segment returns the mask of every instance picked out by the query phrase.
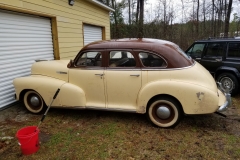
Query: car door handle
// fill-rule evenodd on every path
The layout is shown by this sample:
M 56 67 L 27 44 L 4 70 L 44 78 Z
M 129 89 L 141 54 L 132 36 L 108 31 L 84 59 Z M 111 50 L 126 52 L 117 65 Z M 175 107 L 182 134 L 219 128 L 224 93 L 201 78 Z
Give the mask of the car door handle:
M 132 76 L 139 77 L 141 75 L 137 74 L 135 75 L 129 75 Z
M 104 76 L 104 74 L 96 74 L 94 75 L 100 76 Z
M 221 59 L 214 59 L 218 62 L 221 62 L 223 60 Z

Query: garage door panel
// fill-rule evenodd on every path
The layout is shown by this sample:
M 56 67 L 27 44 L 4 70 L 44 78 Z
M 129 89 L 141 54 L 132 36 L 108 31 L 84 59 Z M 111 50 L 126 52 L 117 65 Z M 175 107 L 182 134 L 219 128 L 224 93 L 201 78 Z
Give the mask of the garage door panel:
M 0 43 L 0 47 L 9 46 L 26 46 L 37 45 L 41 46 L 39 45 L 48 45 L 50 42 L 50 40 L 43 42 L 11 42 L 13 43 L 6 42 L 2 42 Z
M 24 22 L 28 23 L 33 22 L 31 23 L 39 24 L 44 25 L 42 24 L 48 25 L 48 21 L 49 19 L 47 18 L 31 15 L 20 13 L 16 13 L 9 11 L 3 11 L 2 10 L 0 19 L 5 20 L 11 21 Z
M 4 75 L 5 74 L 12 73 L 15 73 L 16 70 L 21 71 L 25 71 L 27 73 L 29 70 L 30 72 L 31 64 L 27 64 L 29 65 L 18 66 L 14 68 L 16 69 L 11 68 L 13 67 L 9 68 L 3 69 L 5 70 L 1 73 L 2 75 L 3 77 Z M 5 77 L 1 79 L 0 82 L 4 82 L 4 79 L 8 78 L 8 77 Z M 11 74 L 10 74 L 9 78 L 11 76 Z
M 10 65 L 16 62 L 20 62 L 29 61 L 30 64 L 32 64 L 36 61 L 34 60 L 41 60 L 39 59 L 44 60 L 48 60 L 53 59 L 53 57 L 49 55 L 44 55 L 46 56 L 40 55 L 34 55 L 36 56 L 28 57 L 24 57 L 20 59 L 17 61 L 15 60 L 17 59 L 8 59 L 0 63 L 4 64 L 2 65 L 6 64 L 10 64 Z
M 86 45 L 90 43 L 95 41 L 102 40 L 102 28 L 97 26 L 95 26 L 84 24 L 84 45 Z
M 15 58 L 25 56 L 31 56 L 33 52 L 41 53 L 45 54 L 44 53 L 48 54 L 53 51 L 49 48 L 35 48 L 37 49 L 33 49 L 19 50 L 3 50 L 1 51 L 0 49 L 0 60 L 2 59 L 10 58 L 13 54 L 15 57 Z M 7 56 L 6 57 L 6 58 L 5 57 L 1 57 L 1 55 Z
M 11 85 L 11 88 L 4 90 L 0 93 L 3 95 L 12 95 L 14 96 L 14 93 L 15 91 L 12 87 Z M 8 96 L 8 97 L 9 97 L 10 96 Z
M 32 21 L 26 22 L 18 21 L 10 20 L 2 19 L 0 18 L 1 21 L 0 24 L 10 25 L 8 26 L 14 25 L 22 27 L 22 26 L 25 27 L 23 26 L 30 27 L 36 27 L 41 29 L 42 28 L 51 29 L 51 27 L 49 26 L 45 26 L 47 25 L 31 22 Z
M 0 23 L 1 27 L 1 32 L 4 31 L 8 31 L 8 30 L 10 31 L 21 30 L 34 31 L 38 32 L 40 31 L 51 32 L 51 28 L 49 27 L 37 27 L 26 25 L 21 25 L 21 26 L 17 24 L 12 24 Z
M 0 68 L 1 72 L 0 77 L 0 109 L 5 106 L 15 102 L 14 95 L 15 93 L 14 88 L 12 83 L 14 78 L 26 76 L 30 75 L 31 66 L 36 60 L 41 59 L 50 60 L 54 59 L 52 38 L 51 23 L 50 19 L 40 17 L 17 13 L 0 10 Z
M 3 77 L 0 81 L 2 83 L 3 83 L 7 81 L 8 81 L 12 82 L 14 78 L 21 77 L 28 75 L 29 75 L 29 73 L 31 69 L 27 69 L 29 70 L 21 70 L 15 71 L 11 73 L 4 73 L 1 75 L 6 77 Z
M 52 39 L 49 39 L 45 40 L 47 39 L 43 37 L 35 38 L 30 38 L 26 37 L 22 38 L 24 37 L 20 38 L 16 37 L 17 38 L 12 37 L 8 38 L 0 37 L 0 42 L 5 42 L 7 41 L 8 43 L 15 42 L 23 41 L 26 42 L 37 42 L 35 41 L 40 42 L 52 43 Z
M 8 99 L 8 98 L 12 99 L 14 96 L 14 92 L 9 92 L 11 93 L 5 93 L 1 95 L 2 99 Z
M 45 34 L 39 34 L 33 33 L 35 34 L 29 34 L 15 33 L 10 33 L 6 32 L 4 33 L 0 33 L 2 39 L 3 38 L 49 38 L 49 40 L 52 36 L 48 34 L 44 33 Z M 50 31 L 49 33 L 51 33 Z
M 8 53 L 10 53 L 13 51 L 18 50 L 24 50 L 27 48 L 24 46 L 4 46 L 0 47 L 0 57 L 2 52 L 3 51 L 12 51 L 10 52 Z M 42 45 L 36 44 L 38 45 L 32 45 L 32 43 L 29 47 L 28 45 L 28 49 L 33 49 L 46 48 L 52 50 L 51 46 L 52 48 L 52 43 L 50 44 L 46 44 Z

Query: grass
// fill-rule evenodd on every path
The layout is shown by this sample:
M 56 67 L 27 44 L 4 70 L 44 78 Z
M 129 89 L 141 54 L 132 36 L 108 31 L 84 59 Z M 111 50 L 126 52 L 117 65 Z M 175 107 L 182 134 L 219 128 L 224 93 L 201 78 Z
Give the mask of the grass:
M 6 142 L 0 141 L 0 159 L 19 159 L 23 160 L 28 159 L 55 159 L 59 160 L 66 159 L 92 159 L 101 160 L 124 159 L 128 160 L 145 159 L 151 160 L 162 159 L 240 159 L 240 126 L 239 122 L 240 116 L 239 112 L 240 106 L 240 95 L 233 99 L 234 109 L 230 112 L 236 112 L 233 119 L 231 116 L 224 118 L 214 114 L 197 116 L 186 116 L 176 128 L 172 129 L 165 129 L 154 127 L 147 120 L 145 115 L 137 114 L 110 112 L 79 110 L 72 110 L 50 109 L 49 113 L 40 127 L 40 148 L 37 153 L 27 156 L 22 155 L 16 138 L 10 141 L 10 144 L 6 144 Z M 42 115 L 38 116 L 27 114 L 27 120 L 20 122 L 16 122 L 9 118 L 7 123 L 0 123 L 0 137 L 5 136 L 10 136 L 15 137 L 16 132 L 21 128 L 27 126 L 37 125 Z

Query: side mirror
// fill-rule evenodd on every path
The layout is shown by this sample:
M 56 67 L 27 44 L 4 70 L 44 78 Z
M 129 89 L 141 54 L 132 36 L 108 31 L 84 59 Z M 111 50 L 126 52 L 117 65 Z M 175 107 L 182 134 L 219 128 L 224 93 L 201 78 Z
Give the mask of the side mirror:
M 70 60 L 67 66 L 69 68 L 73 67 L 74 63 L 73 62 L 75 61 L 71 60 Z

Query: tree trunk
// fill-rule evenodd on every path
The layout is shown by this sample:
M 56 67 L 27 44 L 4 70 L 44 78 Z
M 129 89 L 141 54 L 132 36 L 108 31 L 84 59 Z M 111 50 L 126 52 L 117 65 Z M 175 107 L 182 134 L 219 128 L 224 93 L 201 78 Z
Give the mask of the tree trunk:
M 212 0 L 212 26 L 211 27 L 213 36 L 215 34 L 214 31 L 215 30 L 214 25 L 214 18 L 215 8 L 215 4 L 214 0 Z
M 199 37 L 199 4 L 200 6 L 199 2 L 200 4 L 199 0 L 197 0 L 197 16 L 196 29 L 197 37 Z
M 118 24 L 116 12 L 117 11 L 113 12 L 114 18 L 115 28 L 115 32 L 114 36 L 115 38 L 119 38 Z M 116 1 L 114 0 L 112 0 L 112 6 L 116 11 Z
M 144 16 L 143 18 L 144 14 L 144 0 L 139 0 L 140 4 L 139 2 L 140 12 L 139 23 L 138 38 L 143 38 L 143 26 Z
M 129 26 L 131 23 L 131 0 L 128 0 L 129 13 Z
M 203 0 L 203 32 L 207 31 L 206 30 L 206 11 L 205 4 L 205 0 Z
M 139 6 L 140 0 L 137 0 L 137 4 L 136 15 L 136 24 L 138 24 L 139 16 Z
M 227 37 L 228 37 L 229 27 L 230 16 L 231 12 L 232 4 L 232 0 L 229 0 L 228 9 L 227 10 L 227 14 L 225 20 L 225 25 L 224 36 Z

